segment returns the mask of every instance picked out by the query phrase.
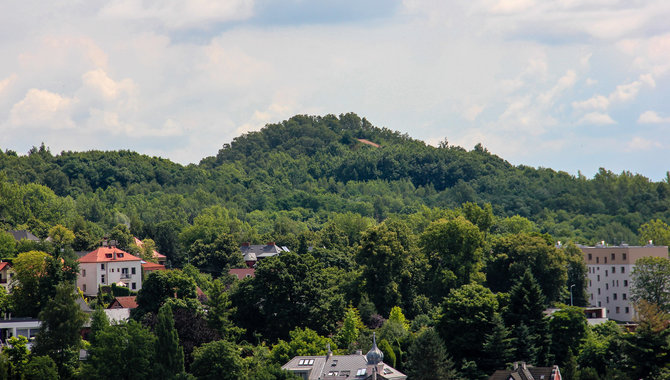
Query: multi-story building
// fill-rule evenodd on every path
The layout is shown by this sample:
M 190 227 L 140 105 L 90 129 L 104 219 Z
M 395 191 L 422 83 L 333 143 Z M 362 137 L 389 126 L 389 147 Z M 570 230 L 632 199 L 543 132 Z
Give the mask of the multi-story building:
M 137 291 L 141 289 L 142 285 L 142 274 L 141 259 L 126 252 L 114 246 L 102 246 L 80 258 L 79 261 L 80 272 L 77 279 L 77 285 L 82 291 L 86 295 L 92 296 L 97 294 L 98 287 L 102 285 L 110 285 L 114 283 L 118 285 L 127 286 L 130 290 Z
M 644 246 L 629 246 L 624 244 L 619 246 L 608 246 L 603 242 L 594 247 L 580 246 L 586 263 L 588 275 L 587 296 L 591 306 L 606 308 L 608 318 L 619 321 L 632 321 L 635 315 L 630 296 L 632 286 L 631 275 L 637 260 L 644 257 L 668 257 L 668 246 L 655 246 L 651 244 Z

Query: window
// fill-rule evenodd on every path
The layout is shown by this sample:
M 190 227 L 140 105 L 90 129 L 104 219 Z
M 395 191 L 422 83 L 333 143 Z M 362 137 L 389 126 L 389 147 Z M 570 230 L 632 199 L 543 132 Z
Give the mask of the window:
M 624 280 L 623 279 L 624 287 L 628 287 L 628 280 Z
M 338 360 L 333 360 L 333 363 L 332 361 L 331 366 L 336 366 L 338 362 Z
M 627 315 L 630 311 L 629 312 L 629 307 L 625 307 L 625 312 Z
M 110 253 L 106 253 L 105 256 L 107 258 L 112 258 L 112 254 Z
M 136 290 L 136 284 L 134 281 L 131 285 L 131 289 L 134 290 Z
M 111 268 L 110 271 L 111 272 L 113 273 L 115 270 L 114 268 Z
M 593 293 L 590 294 L 590 299 L 593 300 Z
M 298 365 L 301 366 L 309 366 L 313 365 L 314 361 L 314 359 L 300 359 Z
M 607 278 L 608 274 L 608 270 L 605 270 L 605 275 Z
M 606 303 L 609 303 L 609 296 L 607 296 L 606 299 Z
M 612 285 L 614 288 L 615 284 L 615 280 L 612 280 Z
M 101 283 L 104 284 L 106 283 L 105 279 L 105 275 L 103 273 L 101 276 Z
M 82 287 L 82 291 L 85 292 L 86 292 L 86 284 L 83 284 Z
M 328 374 L 328 376 L 338 376 L 339 372 L 340 371 L 329 371 Z
M 136 274 L 136 269 L 137 268 L 133 267 L 131 269 L 131 274 L 134 275 Z
M 600 281 L 600 275 L 597 275 L 597 281 Z
M 596 257 L 596 262 L 598 265 L 599 261 L 599 257 Z
M 626 293 L 622 293 L 622 299 L 625 300 L 627 299 L 627 294 Z
M 589 282 L 589 286 L 592 286 L 592 283 L 590 279 Z
M 356 374 L 357 378 L 359 376 L 364 376 L 366 373 L 366 368 L 361 368 L 360 370 L 359 368 Z
M 622 259 L 625 260 L 627 259 L 627 254 L 626 253 L 622 253 Z
M 124 257 L 124 254 L 122 253 L 117 253 L 117 257 L 122 258 Z
M 611 271 L 613 274 L 616 273 L 616 267 L 613 266 Z
M 592 259 L 592 254 L 589 253 L 588 256 L 588 260 L 591 261 Z
M 128 277 L 128 268 L 121 268 L 121 272 L 122 276 L 120 277 Z
M 615 309 L 615 311 L 617 314 L 620 313 L 620 307 L 617 306 Z
M 601 293 L 601 291 L 599 287 L 597 290 L 598 295 L 602 294 Z
M 609 284 L 606 283 L 605 285 L 605 289 L 608 290 L 609 288 Z
M 621 268 L 621 273 L 625 273 L 625 268 L 623 265 Z
M 105 265 L 103 262 L 100 267 L 102 269 L 100 270 L 105 270 Z
M 611 260 L 615 260 L 615 253 L 611 253 Z
M 619 280 L 616 280 L 616 285 L 618 288 L 619 284 Z
M 606 265 L 607 261 L 607 257 L 602 258 L 604 259 L 604 262 Z
M 598 307 L 602 307 L 601 301 L 598 301 Z
M 617 300 L 617 293 L 613 293 L 613 300 Z
M 82 271 L 82 277 L 86 277 L 86 271 L 84 268 Z

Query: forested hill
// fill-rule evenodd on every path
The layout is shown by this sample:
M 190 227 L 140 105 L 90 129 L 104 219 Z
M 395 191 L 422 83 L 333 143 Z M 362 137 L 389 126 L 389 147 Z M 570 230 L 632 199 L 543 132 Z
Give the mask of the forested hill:
M 0 152 L 0 196 L 0 216 L 6 227 L 26 224 L 39 233 L 44 226 L 57 221 L 78 218 L 107 230 L 120 221 L 129 223 L 136 234 L 155 237 L 161 228 L 179 229 L 190 223 L 203 209 L 219 205 L 260 234 L 276 231 L 279 218 L 295 229 L 317 229 L 334 215 L 348 212 L 381 220 L 393 214 L 413 214 L 433 207 L 452 208 L 465 202 L 492 203 L 494 214 L 501 217 L 519 215 L 535 221 L 538 230 L 552 234 L 555 238 L 591 242 L 598 240 L 636 242 L 639 225 L 656 218 L 670 220 L 670 185 L 665 182 L 654 183 L 642 176 L 625 172 L 618 175 L 602 169 L 592 180 L 549 169 L 514 166 L 479 145 L 470 151 L 443 142 L 440 147 L 433 147 L 395 131 L 376 127 L 353 113 L 338 116 L 299 116 L 235 138 L 214 156 L 205 158 L 197 165 L 182 166 L 173 162 L 128 151 L 63 152 L 55 156 L 43 144 L 22 157 L 11 151 Z M 15 210 L 9 196 L 22 197 L 25 208 L 39 208 L 39 203 L 51 198 L 61 203 L 50 215 L 43 215 L 49 207 L 38 210 Z M 359 139 L 371 141 L 380 147 L 362 143 Z M 34 183 L 48 187 L 54 194 Z M 163 250 L 172 250 L 163 242 Z

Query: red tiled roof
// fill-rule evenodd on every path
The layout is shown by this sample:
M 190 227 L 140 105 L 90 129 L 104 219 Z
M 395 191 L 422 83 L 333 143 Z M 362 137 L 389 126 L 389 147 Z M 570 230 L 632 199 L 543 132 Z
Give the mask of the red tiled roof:
M 12 266 L 11 265 L 9 262 L 8 262 L 0 262 L 0 271 L 7 269 Z
M 153 257 L 159 259 L 157 260 L 162 261 L 164 259 L 166 259 L 166 256 L 162 254 L 161 254 L 154 249 L 152 255 Z M 137 237 L 133 237 L 134 239 L 135 245 L 142 249 L 143 246 L 143 242 L 139 239 Z
M 95 250 L 89 253 L 77 260 L 81 263 L 113 262 L 116 261 L 140 261 L 141 259 L 126 252 L 116 247 L 100 247 Z
M 230 269 L 228 273 L 232 275 L 235 275 L 240 281 L 248 276 L 253 277 L 255 277 L 255 268 L 239 268 L 237 269 Z
M 166 267 L 163 265 L 155 263 L 147 262 L 146 262 L 142 264 L 143 271 L 144 270 L 148 271 L 161 270 L 166 270 Z
M 136 296 L 124 296 L 120 297 L 116 297 L 115 300 L 122 308 L 126 308 L 133 309 L 138 307 L 138 305 L 136 301 Z M 114 301 L 111 303 L 114 304 Z

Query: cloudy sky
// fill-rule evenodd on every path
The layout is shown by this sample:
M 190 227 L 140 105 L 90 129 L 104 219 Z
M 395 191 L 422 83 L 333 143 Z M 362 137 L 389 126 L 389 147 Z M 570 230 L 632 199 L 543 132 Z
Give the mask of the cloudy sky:
M 239 135 L 298 114 L 337 114 L 353 111 L 378 126 L 400 131 L 434 145 L 443 140 L 470 149 L 478 142 L 512 163 L 548 167 L 591 177 L 601 166 L 618 173 L 626 169 L 660 181 L 670 169 L 670 5 L 667 0 L 365 0 L 50 0 L 2 1 L 0 13 L 0 148 L 24 153 L 43 142 L 56 154 L 64 150 L 128 149 L 189 164 L 216 153 L 221 146 Z

